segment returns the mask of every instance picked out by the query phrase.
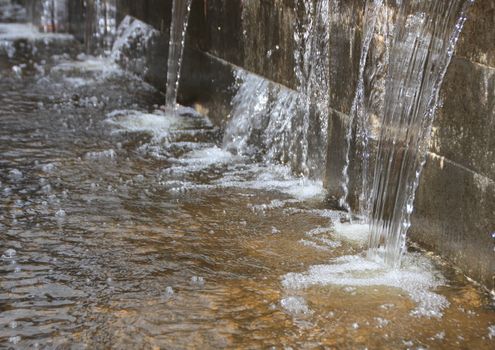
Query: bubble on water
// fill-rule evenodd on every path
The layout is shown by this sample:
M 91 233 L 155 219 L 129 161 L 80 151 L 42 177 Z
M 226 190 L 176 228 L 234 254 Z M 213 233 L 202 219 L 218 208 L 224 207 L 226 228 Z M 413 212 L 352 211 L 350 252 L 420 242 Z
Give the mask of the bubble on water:
M 117 155 L 115 151 L 112 149 L 108 149 L 110 150 L 105 150 L 98 152 L 89 152 L 85 154 L 84 159 L 87 160 L 91 160 L 95 161 L 100 160 L 108 160 L 115 159 Z
M 321 245 L 312 241 L 311 241 L 303 239 L 299 240 L 299 243 L 307 247 L 313 248 L 319 250 L 325 251 L 329 251 L 330 250 L 328 246 Z
M 193 276 L 190 281 L 190 284 L 194 286 L 200 286 L 198 287 L 204 286 L 205 282 L 204 278 L 199 276 Z
M 377 328 L 383 328 L 387 326 L 390 322 L 389 320 L 379 317 L 375 317 L 374 319 L 376 323 Z
M 11 259 L 15 257 L 17 253 L 15 249 L 10 249 L 12 248 L 8 249 L 4 252 L 4 253 L 2 257 L 4 258 Z
M 20 170 L 16 169 L 13 169 L 9 171 L 9 178 L 12 180 L 17 181 L 23 178 L 23 174 Z
M 442 340 L 444 339 L 446 334 L 445 331 L 441 331 L 441 332 L 436 333 L 434 337 L 434 338 L 438 340 Z
M 56 217 L 61 219 L 66 217 L 66 213 L 65 210 L 61 209 L 59 210 L 55 213 L 55 215 Z
M 54 165 L 56 164 L 50 163 L 46 164 L 44 164 L 41 166 L 41 170 L 46 173 L 52 173 L 56 166 Z
M 307 315 L 312 313 L 312 312 L 307 304 L 306 300 L 302 297 L 296 296 L 288 296 L 290 297 L 283 298 L 280 303 L 283 309 L 284 309 L 291 314 L 296 315 Z
M 488 327 L 488 335 L 489 339 L 495 339 L 495 325 L 492 325 Z
M 19 343 L 21 341 L 21 337 L 19 336 L 13 336 L 9 337 L 9 342 L 15 345 Z
M 167 286 L 165 289 L 165 291 L 163 297 L 165 300 L 166 301 L 170 299 L 175 293 L 172 287 L 171 286 Z
M 12 70 L 15 75 L 15 76 L 20 78 L 22 75 L 22 68 L 20 66 L 14 65 L 12 68 Z
M 380 308 L 384 310 L 389 310 L 394 308 L 396 306 L 393 304 L 383 304 L 379 306 L 381 307 Z

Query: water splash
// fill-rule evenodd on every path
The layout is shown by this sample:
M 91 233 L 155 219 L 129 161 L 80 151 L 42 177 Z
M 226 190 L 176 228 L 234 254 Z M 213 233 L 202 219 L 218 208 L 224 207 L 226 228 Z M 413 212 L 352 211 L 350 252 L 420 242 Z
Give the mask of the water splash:
M 465 20 L 465 12 L 472 1 L 459 0 L 447 1 L 420 1 L 402 1 L 397 18 L 393 42 L 390 52 L 384 112 L 382 117 L 377 159 L 375 166 L 372 193 L 371 226 L 370 246 L 368 255 L 372 258 L 381 258 L 390 266 L 399 268 L 406 244 L 406 235 L 409 228 L 415 195 L 426 156 L 440 88 Z
M 111 48 L 117 31 L 116 8 L 116 0 L 94 0 L 94 27 L 93 40 L 98 48 L 101 48 L 105 50 Z
M 56 0 L 43 0 L 42 3 L 41 24 L 41 28 L 43 32 L 62 32 L 66 30 L 66 25 L 68 17 L 68 9 L 66 1 Z
M 343 170 L 342 196 L 339 200 L 339 206 L 348 212 L 352 212 L 348 201 L 350 177 L 349 173 L 351 144 L 353 137 L 354 122 L 356 122 L 356 138 L 361 140 L 363 153 L 361 154 L 363 162 L 362 191 L 360 198 L 360 208 L 357 210 L 366 217 L 367 211 L 361 203 L 366 198 L 367 180 L 367 170 L 369 155 L 369 151 L 367 145 L 369 136 L 367 127 L 369 120 L 365 100 L 365 69 L 372 40 L 376 32 L 376 27 L 378 18 L 383 7 L 383 0 L 373 0 L 366 3 L 364 19 L 364 32 L 359 67 L 357 86 L 350 114 L 350 119 L 346 136 L 346 151 L 345 164 Z
M 166 99 L 166 104 L 167 108 L 174 110 L 176 106 L 179 81 L 186 33 L 192 0 L 173 0 L 172 18 L 170 32 L 169 50 L 167 74 Z
M 325 168 L 324 153 L 311 151 L 326 148 L 327 141 L 329 68 L 329 32 L 328 28 L 329 4 L 327 0 L 316 3 L 308 0 L 299 0 L 294 10 L 299 15 L 294 27 L 294 40 L 296 48 L 294 52 L 294 71 L 296 78 L 297 89 L 293 90 L 249 73 L 241 71 L 237 72 L 238 89 L 232 103 L 232 117 L 226 128 L 224 139 L 224 148 L 238 154 L 262 157 L 267 163 L 276 163 L 289 164 L 295 173 L 314 178 L 321 178 Z

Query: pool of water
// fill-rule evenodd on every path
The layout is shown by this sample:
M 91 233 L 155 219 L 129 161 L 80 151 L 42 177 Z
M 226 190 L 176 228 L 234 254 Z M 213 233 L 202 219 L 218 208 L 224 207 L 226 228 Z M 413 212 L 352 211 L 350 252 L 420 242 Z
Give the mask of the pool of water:
M 186 116 L 171 116 L 159 110 L 165 96 L 138 79 L 123 72 L 106 59 L 83 56 L 9 57 L 2 55 L 0 65 L 0 348 L 199 348 L 228 348 L 451 349 L 455 348 L 492 349 L 495 345 L 495 309 L 492 297 L 438 257 L 412 248 L 402 271 L 389 271 L 377 262 L 364 260 L 365 227 L 342 223 L 340 213 L 326 209 L 321 183 L 292 176 L 286 167 L 259 163 L 223 151 L 221 130 L 189 109 Z

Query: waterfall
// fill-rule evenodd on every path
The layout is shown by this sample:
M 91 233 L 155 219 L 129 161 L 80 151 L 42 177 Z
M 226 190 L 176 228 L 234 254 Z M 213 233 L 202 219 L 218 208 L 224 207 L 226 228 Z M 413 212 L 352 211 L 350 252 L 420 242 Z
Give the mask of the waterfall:
M 111 48 L 114 39 L 116 34 L 117 29 L 116 16 L 116 0 L 94 0 L 94 7 L 95 24 L 93 37 L 98 47 L 103 49 L 107 49 Z
M 174 0 L 173 3 L 170 33 L 169 49 L 167 71 L 166 101 L 166 106 L 168 109 L 175 110 L 177 101 L 177 97 L 183 53 L 188 22 L 191 5 L 191 0 Z
M 44 32 L 61 32 L 65 30 L 66 23 L 65 22 L 68 18 L 68 13 L 67 2 L 63 0 L 42 0 L 42 11 L 40 19 L 41 21 L 41 27 Z
M 339 201 L 339 206 L 350 213 L 351 208 L 348 202 L 350 177 L 349 174 L 351 143 L 353 138 L 354 123 L 356 123 L 356 139 L 361 140 L 362 160 L 363 165 L 362 176 L 362 188 L 359 200 L 360 206 L 357 211 L 366 218 L 367 214 L 367 204 L 362 204 L 366 201 L 368 188 L 367 179 L 369 154 L 368 145 L 368 128 L 369 120 L 365 100 L 365 71 L 368 55 L 380 12 L 383 6 L 383 0 L 373 0 L 366 3 L 364 19 L 363 39 L 359 64 L 358 78 L 356 90 L 350 114 L 350 119 L 346 136 L 346 152 L 345 163 L 343 171 L 342 196 Z
M 224 148 L 234 153 L 252 156 L 261 156 L 265 162 L 289 164 L 295 173 L 320 179 L 325 169 L 325 154 L 319 150 L 326 148 L 328 123 L 329 39 L 329 1 L 298 0 L 294 12 L 300 15 L 294 25 L 294 40 L 296 48 L 294 52 L 294 70 L 297 88 L 293 90 L 250 73 L 240 71 L 237 75 L 239 87 L 233 101 L 232 117 L 225 130 Z M 266 55 L 271 58 L 272 48 Z M 272 50 L 280 50 L 278 46 Z
M 373 184 L 371 194 L 371 231 L 368 257 L 382 259 L 390 266 L 398 269 L 406 244 L 406 235 L 409 228 L 415 194 L 428 149 L 432 125 L 437 106 L 438 94 L 460 33 L 464 24 L 466 11 L 472 0 L 427 1 L 407 0 L 401 2 L 398 10 L 393 41 L 390 50 L 383 115 L 381 117 L 377 159 L 375 164 Z

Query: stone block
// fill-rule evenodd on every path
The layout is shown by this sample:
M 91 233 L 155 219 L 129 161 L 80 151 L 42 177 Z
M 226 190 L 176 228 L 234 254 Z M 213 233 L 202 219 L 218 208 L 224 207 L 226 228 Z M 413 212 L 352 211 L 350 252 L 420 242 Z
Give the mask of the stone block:
M 495 179 L 495 139 L 493 135 L 495 128 L 495 69 L 484 66 L 456 57 L 450 66 L 442 88 L 441 97 L 444 106 L 438 110 L 434 126 L 431 151 L 445 157 L 484 176 Z
M 495 68 L 495 2 L 492 0 L 476 0 L 467 13 L 467 19 L 462 33 L 459 40 L 456 51 L 456 55 L 477 63 L 490 66 Z
M 430 153 L 424 169 L 417 194 L 410 233 L 410 238 L 444 257 L 455 265 L 461 268 L 466 275 L 482 283 L 490 289 L 495 289 L 495 241 L 492 235 L 495 230 L 495 182 L 487 178 L 448 160 Z
M 346 114 L 350 113 L 355 94 L 358 77 L 360 54 L 361 56 L 363 18 L 364 10 L 364 2 L 357 0 L 348 1 L 336 0 L 330 1 L 330 42 L 329 46 L 330 52 L 330 85 L 329 89 L 330 99 L 330 106 L 334 109 Z

